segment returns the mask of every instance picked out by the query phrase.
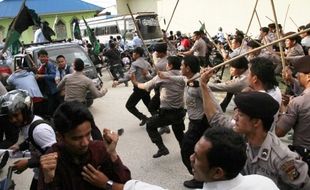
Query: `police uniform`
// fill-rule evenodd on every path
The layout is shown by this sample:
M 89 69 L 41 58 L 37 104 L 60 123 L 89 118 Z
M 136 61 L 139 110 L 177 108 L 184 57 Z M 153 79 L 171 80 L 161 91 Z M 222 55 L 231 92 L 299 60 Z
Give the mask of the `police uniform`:
M 134 86 L 133 92 L 130 96 L 126 103 L 126 106 L 127 110 L 140 120 L 142 120 L 142 121 L 147 119 L 147 117 L 136 108 L 136 106 L 140 100 L 142 100 L 147 109 L 150 102 L 150 96 L 149 92 L 146 91 L 138 88 L 139 87 Z M 152 70 L 150 63 L 149 63 L 142 58 L 144 57 L 139 57 L 138 59 L 133 62 L 128 72 L 129 74 L 130 75 L 126 75 L 123 79 L 118 79 L 119 83 L 125 82 L 130 80 L 130 76 L 131 74 L 135 74 L 136 80 L 141 83 L 148 81 L 144 75 L 142 70 Z
M 249 143 L 247 147 L 247 154 L 248 158 L 244 170 L 244 174 L 259 174 L 270 178 L 277 184 L 280 189 L 309 189 L 309 183 L 308 168 L 307 164 L 300 159 L 299 155 L 294 152 L 290 151 L 286 145 L 282 143 L 280 139 L 270 132 L 266 132 L 266 137 L 261 145 L 257 147 L 252 147 Z M 259 118 L 263 120 L 270 119 L 272 120 L 280 105 L 268 94 L 260 92 L 248 92 L 246 93 L 241 93 L 236 96 L 234 100 L 237 107 L 241 112 L 247 115 L 251 118 Z M 212 127 L 218 126 L 227 127 L 231 127 L 235 125 L 221 112 L 219 110 L 209 121 Z
M 167 149 L 164 145 L 161 137 L 157 129 L 157 128 L 169 125 L 172 125 L 172 129 L 180 145 L 182 141 L 184 133 L 183 132 L 185 128 L 184 123 L 184 118 L 185 114 L 184 107 L 184 92 L 185 82 L 183 81 L 176 82 L 168 79 L 160 79 L 157 75 L 153 79 L 145 83 L 144 84 L 147 91 L 153 89 L 158 86 L 160 89 L 160 106 L 159 113 L 152 116 L 147 122 L 146 128 L 147 132 L 153 143 L 157 145 L 160 150 Z M 164 73 L 167 76 L 180 76 L 180 70 L 170 70 Z
M 257 174 L 265 176 L 273 180 L 278 186 L 281 190 L 290 189 L 300 189 L 304 188 L 308 185 L 309 181 L 308 173 L 308 167 L 306 163 L 302 161 L 297 153 L 290 151 L 286 145 L 282 143 L 280 139 L 270 132 L 269 131 L 263 143 L 260 147 L 257 155 L 254 157 L 252 149 L 250 145 L 247 148 L 247 152 L 248 158 L 244 170 L 244 174 Z
M 194 153 L 194 149 L 195 145 L 202 136 L 204 132 L 208 127 L 209 129 L 209 124 L 204 114 L 203 107 L 203 102 L 202 97 L 201 90 L 199 86 L 199 78 L 195 80 L 187 83 L 187 85 L 185 88 L 185 98 L 187 111 L 189 119 L 189 122 L 188 129 L 184 135 L 181 147 L 181 154 L 183 163 L 186 167 L 188 169 L 189 173 L 192 173 L 192 169 L 190 161 L 190 156 Z M 196 73 L 192 78 L 196 78 L 199 74 L 200 73 Z
M 310 111 L 309 113 L 310 105 L 310 88 L 306 88 L 300 96 L 293 98 L 290 102 L 288 106 L 287 112 L 282 115 L 279 119 L 277 124 L 277 128 L 281 128 L 286 133 L 292 129 L 294 130 L 293 141 L 293 145 L 301 147 L 310 150 L 310 132 L 309 128 L 310 118 Z M 296 61 L 293 66 L 294 66 L 296 71 L 302 73 L 310 73 L 310 56 L 304 56 Z

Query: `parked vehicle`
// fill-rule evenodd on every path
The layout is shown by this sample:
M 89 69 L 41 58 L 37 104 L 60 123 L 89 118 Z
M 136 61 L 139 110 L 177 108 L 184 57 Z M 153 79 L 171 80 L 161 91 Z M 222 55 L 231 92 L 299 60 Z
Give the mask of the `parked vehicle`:
M 95 35 L 100 42 L 101 43 L 107 44 L 110 39 L 110 35 L 116 38 L 116 36 L 120 36 L 124 37 L 129 47 L 133 38 L 133 34 L 136 30 L 131 15 L 112 16 L 108 16 L 103 15 L 103 16 L 94 17 L 94 18 L 85 19 L 89 27 L 93 30 Z M 138 26 L 144 41 L 146 45 L 148 45 L 160 41 L 162 38 L 162 33 L 158 21 L 157 14 L 153 12 L 140 12 L 142 13 L 137 13 L 133 15 L 136 22 Z M 82 19 L 79 23 L 80 28 L 83 40 L 88 40 L 87 29 L 85 24 Z
M 91 79 L 99 90 L 103 84 L 97 73 L 96 68 L 89 57 L 85 51 L 81 46 L 76 43 L 72 43 L 64 42 L 60 43 L 59 42 L 55 43 L 51 43 L 36 45 L 31 45 L 24 50 L 25 53 L 15 55 L 14 60 L 14 71 L 18 62 L 22 63 L 23 67 L 29 70 L 36 72 L 36 69 L 40 67 L 40 61 L 37 54 L 39 50 L 44 49 L 48 52 L 49 59 L 52 63 L 56 64 L 56 57 L 59 55 L 63 55 L 66 59 L 68 65 L 72 64 L 75 58 L 81 58 L 84 62 L 84 71 L 85 75 Z M 91 106 L 93 102 L 93 98 L 89 92 L 87 95 L 87 106 Z

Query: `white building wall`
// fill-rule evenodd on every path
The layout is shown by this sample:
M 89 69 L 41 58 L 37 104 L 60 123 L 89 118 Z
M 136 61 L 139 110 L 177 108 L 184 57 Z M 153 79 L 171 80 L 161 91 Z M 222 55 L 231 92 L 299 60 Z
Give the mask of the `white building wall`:
M 199 20 L 206 23 L 206 28 L 211 35 L 215 34 L 220 26 L 223 28 L 224 32 L 233 33 L 236 27 L 237 28 L 245 32 L 247 30 L 256 0 L 180 0 L 174 16 L 168 30 L 178 31 L 179 29 L 183 33 L 191 33 L 200 28 Z M 289 17 L 291 17 L 298 26 L 310 23 L 310 0 L 274 0 L 278 21 L 282 26 L 285 26 L 284 31 L 296 31 L 296 27 Z M 122 14 L 129 13 L 126 4 L 128 2 L 133 12 L 153 11 L 158 13 L 161 26 L 165 30 L 177 0 L 117 0 L 118 14 Z M 270 0 L 258 0 L 257 12 L 262 26 L 266 26 L 273 21 L 270 21 L 266 16 L 274 20 L 271 3 Z M 256 36 L 259 31 L 259 24 L 255 15 L 248 34 Z M 288 8 L 289 5 L 288 15 L 284 25 L 285 16 Z

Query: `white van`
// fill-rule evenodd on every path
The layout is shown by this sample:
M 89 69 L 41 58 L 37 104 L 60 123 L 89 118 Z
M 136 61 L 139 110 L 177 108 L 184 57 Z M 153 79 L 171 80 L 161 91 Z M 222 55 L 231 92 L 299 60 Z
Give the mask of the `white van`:
M 95 35 L 100 42 L 105 44 L 109 42 L 111 36 L 116 39 L 116 36 L 120 36 L 124 38 L 129 45 L 134 36 L 134 32 L 136 31 L 134 23 L 133 23 L 131 15 L 113 16 L 108 16 L 104 15 L 96 17 L 93 18 L 85 19 L 89 27 L 94 31 Z M 141 13 L 137 13 L 133 15 L 137 23 L 145 44 L 149 45 L 162 39 L 162 32 L 159 25 L 157 14 L 153 12 L 143 12 Z M 83 40 L 88 40 L 85 24 L 83 20 L 79 20 L 79 24 Z

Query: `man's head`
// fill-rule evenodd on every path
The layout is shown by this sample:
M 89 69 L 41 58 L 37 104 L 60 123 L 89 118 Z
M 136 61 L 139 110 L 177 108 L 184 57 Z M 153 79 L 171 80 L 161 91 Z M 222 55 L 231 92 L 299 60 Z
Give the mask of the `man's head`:
M 144 52 L 144 49 L 141 47 L 136 47 L 133 51 L 133 55 L 132 55 L 134 60 L 138 59 L 138 58 L 143 56 Z
M 285 40 L 285 44 L 286 48 L 291 48 L 295 46 L 295 44 L 301 41 L 301 37 L 299 36 L 295 36 L 290 38 L 289 38 Z M 284 37 L 285 37 L 295 34 L 295 32 L 289 32 L 285 34 Z
M 200 66 L 198 58 L 195 56 L 185 56 L 182 61 L 181 64 L 181 71 L 182 75 L 183 75 L 189 78 L 190 77 L 195 74 L 199 72 L 200 70 Z
M 195 31 L 194 30 L 192 39 L 195 41 L 199 39 L 200 37 L 201 39 L 201 32 L 199 31 Z
M 259 41 L 257 40 L 251 40 L 247 43 L 248 51 L 250 51 L 259 47 L 260 47 Z M 249 56 L 255 57 L 260 54 L 261 51 L 259 50 L 255 52 L 249 54 Z
M 170 56 L 167 58 L 168 62 L 168 63 L 166 67 L 167 67 L 167 70 L 180 70 L 181 62 L 181 58 L 180 58 L 176 56 Z
M 232 41 L 231 44 L 231 46 L 233 50 L 240 47 L 242 43 L 242 38 L 238 36 L 235 36 Z
M 230 63 L 230 72 L 231 76 L 239 76 L 243 73 L 248 69 L 248 62 L 246 58 L 245 57 L 241 57 L 241 58 L 235 60 Z
M 192 166 L 194 176 L 195 180 L 207 182 L 229 180 L 236 177 L 240 172 L 243 168 L 246 161 L 246 144 L 241 135 L 234 132 L 230 129 L 223 127 L 219 127 L 217 128 L 213 128 L 206 130 L 202 138 L 196 143 L 194 155 L 193 153 L 190 158 Z
M 31 122 L 33 118 L 33 103 L 31 98 L 28 92 L 23 90 L 18 89 L 20 90 L 15 90 L 11 91 L 0 97 L 0 106 L 1 104 L 0 111 L 0 116 L 2 117 L 4 116 L 8 118 L 10 123 L 11 123 L 15 126 L 19 127 L 23 127 Z
M 249 78 L 249 85 L 256 90 L 262 90 L 260 89 L 255 89 L 259 86 L 263 86 L 261 87 L 266 91 L 275 88 L 275 86 L 279 86 L 275 76 L 274 67 L 273 63 L 268 59 L 262 57 L 258 57 L 253 59 L 250 62 L 250 70 L 248 80 Z
M 162 58 L 166 56 L 167 54 L 167 44 L 165 43 L 158 43 L 160 44 L 156 44 L 154 48 L 154 50 L 156 53 L 156 57 L 158 58 Z
M 254 92 L 243 92 L 236 95 L 234 101 L 236 105 L 234 117 L 235 122 L 234 130 L 235 132 L 247 135 L 252 134 L 259 130 L 266 132 L 270 130 L 272 124 L 274 119 L 274 115 L 276 114 L 279 109 L 279 103 L 272 97 L 268 94 L 263 92 L 252 91 Z
M 48 54 L 46 50 L 42 49 L 40 50 L 39 50 L 37 54 L 39 59 L 42 64 L 47 64 L 48 62 Z
M 66 67 L 66 60 L 64 56 L 62 55 L 58 55 L 56 58 L 56 63 L 57 61 L 58 68 L 63 69 Z
M 260 32 L 262 37 L 266 36 L 268 34 L 269 30 L 269 28 L 267 27 L 262 27 L 261 29 L 260 27 Z
M 76 101 L 71 102 L 66 102 L 60 105 L 57 109 L 54 114 L 54 126 L 60 140 L 65 146 L 69 152 L 75 155 L 81 155 L 87 152 L 90 139 L 92 125 L 94 125 L 94 120 L 92 115 L 85 105 Z
M 308 55 L 297 60 L 296 63 L 293 64 L 294 68 L 297 73 L 297 76 L 300 83 L 304 88 L 309 88 L 310 80 L 310 56 Z
M 83 71 L 84 67 L 84 63 L 82 59 L 78 58 L 76 58 L 73 63 L 74 67 L 74 70 L 79 72 Z

